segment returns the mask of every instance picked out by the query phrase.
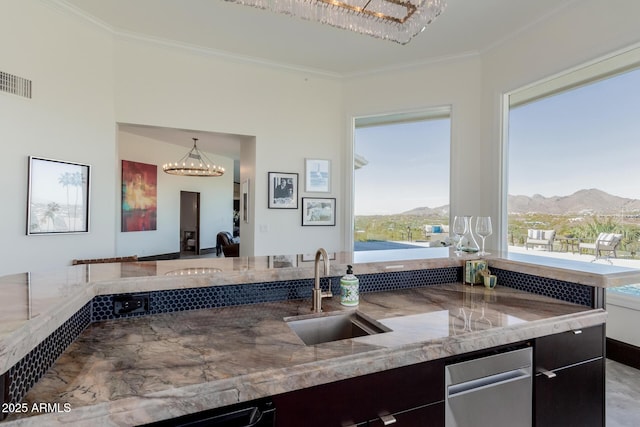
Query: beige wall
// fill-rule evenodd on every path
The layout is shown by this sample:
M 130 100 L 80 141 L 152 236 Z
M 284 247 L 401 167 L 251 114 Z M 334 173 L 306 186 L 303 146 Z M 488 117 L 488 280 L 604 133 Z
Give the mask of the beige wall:
M 341 108 L 341 81 L 253 64 L 234 62 L 140 42 L 118 41 L 115 48 L 116 90 L 116 113 L 118 122 L 238 134 L 255 136 L 255 171 L 250 172 L 254 202 L 251 224 L 242 224 L 243 230 L 242 240 L 254 238 L 242 250 L 253 243 L 255 255 L 302 253 L 314 252 L 320 245 L 333 252 L 341 249 L 340 237 L 346 231 L 341 220 L 336 227 L 301 227 L 301 210 L 267 209 L 267 177 L 268 171 L 299 173 L 299 197 L 305 196 L 303 181 L 305 158 L 332 159 L 333 190 L 325 196 L 339 198 L 338 209 L 343 209 L 341 148 L 343 144 L 343 122 Z
M 620 50 L 640 43 L 637 18 L 640 14 L 640 2 L 633 0 L 612 0 L 605 3 L 598 0 L 581 0 L 572 3 L 551 18 L 507 41 L 483 55 L 482 91 L 482 107 L 479 112 L 479 120 L 481 124 L 479 141 L 483 145 L 486 168 L 493 172 L 484 183 L 483 196 L 491 209 L 486 213 L 501 219 L 501 231 L 490 238 L 492 247 L 500 246 L 506 249 L 506 209 L 503 205 L 503 197 L 507 192 L 501 161 L 504 148 L 501 144 L 503 94 L 580 66 Z
M 312 252 L 321 245 L 331 251 L 348 248 L 351 234 L 351 119 L 356 116 L 412 110 L 444 105 L 452 105 L 451 213 L 502 215 L 501 141 L 501 94 L 640 41 L 636 19 L 640 14 L 640 2 L 633 0 L 611 0 L 604 8 L 600 0 L 578 0 L 552 17 L 478 55 L 343 80 L 206 55 L 118 37 L 57 9 L 55 4 L 33 0 L 7 0 L 0 15 L 0 34 L 3 40 L 20 40 L 0 46 L 0 70 L 34 80 L 34 97 L 30 100 L 0 93 L 0 139 L 3 153 L 2 220 L 0 224 L 0 274 L 46 270 L 68 264 L 72 258 L 102 257 L 133 251 L 135 243 L 119 232 L 120 183 L 119 160 L 127 152 L 117 145 L 116 122 L 231 133 L 255 136 L 255 166 L 241 172 L 252 177 L 253 204 L 251 229 L 247 232 L 256 255 Z M 29 154 L 92 164 L 91 233 L 60 236 L 25 236 L 27 158 Z M 267 209 L 267 173 L 271 171 L 300 173 L 300 197 L 305 196 L 303 182 L 304 158 L 329 158 L 332 162 L 332 191 L 327 196 L 337 198 L 338 223 L 337 227 L 301 227 L 301 211 Z M 139 255 L 175 249 L 172 243 L 155 237 L 174 232 L 172 224 L 163 224 L 163 231 L 146 234 Z M 143 155 L 131 160 L 163 163 L 159 157 Z M 169 202 L 166 215 L 177 215 L 180 207 Z M 486 243 L 495 248 L 501 233 L 497 233 Z M 158 198 L 167 197 L 162 189 Z
M 453 215 L 460 214 L 477 215 L 482 204 L 482 181 L 487 179 L 479 161 L 483 157 L 478 145 L 479 113 L 480 109 L 482 65 L 479 57 L 473 56 L 452 61 L 437 63 L 409 69 L 358 77 L 345 82 L 345 112 L 349 123 L 356 117 L 407 111 L 417 111 L 445 105 L 451 106 L 451 157 L 450 202 Z M 352 157 L 352 144 L 345 144 L 345 158 Z M 345 174 L 346 187 L 351 188 L 352 175 Z M 346 125 L 347 141 L 352 139 L 350 126 Z
M 81 22 L 38 1 L 13 1 L 2 1 L 0 17 L 0 70 L 32 80 L 32 100 L 0 92 L 0 150 L 2 161 L 0 195 L 2 201 L 0 228 L 0 275 L 27 271 L 46 270 L 69 264 L 73 258 L 91 258 L 114 254 L 116 218 L 113 213 L 116 200 L 116 126 L 114 110 L 113 73 L 113 41 L 111 35 Z M 48 235 L 26 236 L 27 179 L 27 160 L 30 155 L 88 164 L 92 166 L 91 177 L 90 234 Z

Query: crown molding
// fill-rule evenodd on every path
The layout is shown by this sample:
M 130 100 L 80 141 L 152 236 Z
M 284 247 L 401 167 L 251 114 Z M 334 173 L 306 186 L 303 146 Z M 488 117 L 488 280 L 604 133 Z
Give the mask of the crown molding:
M 266 59 L 242 55 L 226 51 L 208 48 L 202 46 L 165 39 L 123 30 L 113 26 L 89 14 L 64 0 L 41 0 L 43 3 L 54 6 L 56 10 L 64 12 L 109 33 L 115 38 L 123 40 L 129 40 L 146 43 L 162 47 L 189 52 L 205 56 L 219 58 L 245 64 L 257 65 L 294 72 L 315 75 L 324 78 L 341 79 L 343 75 L 327 70 L 304 67 L 298 65 L 272 61 Z

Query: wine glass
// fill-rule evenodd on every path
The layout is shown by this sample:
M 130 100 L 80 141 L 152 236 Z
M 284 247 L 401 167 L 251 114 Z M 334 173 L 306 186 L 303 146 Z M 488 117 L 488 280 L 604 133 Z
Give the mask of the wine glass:
M 462 254 L 462 237 L 467 233 L 468 229 L 468 221 L 466 217 L 460 216 L 455 216 L 453 224 L 453 232 L 457 237 L 457 242 L 456 247 L 455 254 L 460 255 Z
M 476 232 L 482 239 L 482 251 L 478 254 L 482 256 L 490 254 L 485 251 L 485 238 L 492 234 L 492 227 L 491 218 L 487 216 L 478 216 L 476 222 Z

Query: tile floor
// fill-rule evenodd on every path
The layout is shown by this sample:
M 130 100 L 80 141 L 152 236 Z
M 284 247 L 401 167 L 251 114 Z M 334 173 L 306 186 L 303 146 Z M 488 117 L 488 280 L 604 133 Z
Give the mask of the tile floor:
M 606 360 L 606 427 L 635 427 L 640 426 L 640 370 L 635 369 L 611 360 Z

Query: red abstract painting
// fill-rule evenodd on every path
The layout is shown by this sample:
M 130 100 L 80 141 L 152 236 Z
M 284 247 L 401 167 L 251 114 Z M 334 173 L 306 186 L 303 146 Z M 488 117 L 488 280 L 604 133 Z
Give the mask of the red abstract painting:
M 122 212 L 121 231 L 125 232 L 157 230 L 157 166 L 153 165 L 124 160 L 122 160 Z

